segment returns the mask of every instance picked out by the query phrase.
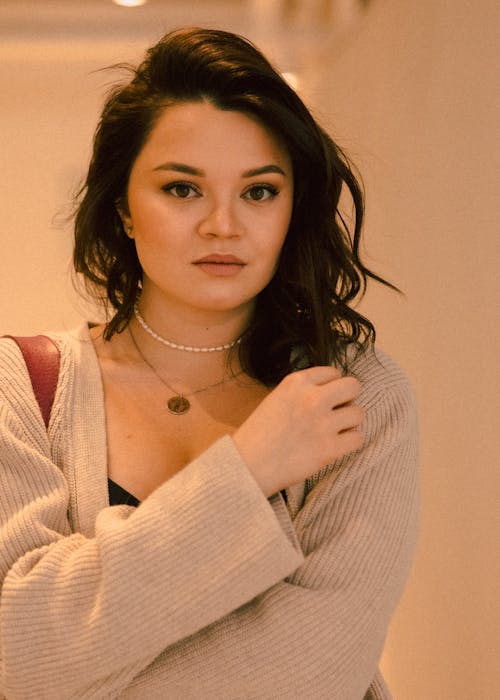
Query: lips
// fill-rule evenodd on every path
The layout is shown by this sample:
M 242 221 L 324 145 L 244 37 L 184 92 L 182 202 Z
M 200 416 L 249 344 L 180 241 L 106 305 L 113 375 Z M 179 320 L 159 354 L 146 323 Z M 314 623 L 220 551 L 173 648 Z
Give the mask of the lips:
M 245 264 L 242 260 L 235 256 L 230 254 L 211 254 L 195 261 L 194 264 L 211 263 L 225 265 L 223 264 L 234 265 L 243 265 Z
M 202 271 L 210 276 L 221 277 L 230 277 L 241 272 L 246 263 L 236 256 L 229 254 L 211 254 L 195 261 L 193 264 L 197 266 Z

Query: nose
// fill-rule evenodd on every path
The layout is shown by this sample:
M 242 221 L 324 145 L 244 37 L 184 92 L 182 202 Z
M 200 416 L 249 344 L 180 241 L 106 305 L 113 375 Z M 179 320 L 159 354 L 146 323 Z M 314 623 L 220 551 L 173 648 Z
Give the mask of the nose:
M 235 238 L 240 236 L 242 232 L 242 226 L 237 214 L 236 207 L 233 202 L 220 200 L 212 202 L 208 211 L 200 222 L 198 229 L 200 236 L 214 238 Z

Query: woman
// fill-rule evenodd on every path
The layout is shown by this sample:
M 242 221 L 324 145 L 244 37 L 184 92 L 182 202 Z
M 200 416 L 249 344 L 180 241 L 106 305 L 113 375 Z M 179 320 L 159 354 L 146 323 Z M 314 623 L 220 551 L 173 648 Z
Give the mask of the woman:
M 93 155 L 76 217 L 75 268 L 113 311 L 107 324 L 52 335 L 60 350 L 59 379 L 47 434 L 21 354 L 11 339 L 1 341 L 1 471 L 1 690 L 7 698 L 377 698 L 391 697 L 376 669 L 389 620 L 405 582 L 414 550 L 417 514 L 416 423 L 413 395 L 402 370 L 373 347 L 374 326 L 348 306 L 373 275 L 357 257 L 363 206 L 360 190 L 344 156 L 266 59 L 246 40 L 225 32 L 195 29 L 172 32 L 151 49 L 127 85 L 116 88 L 106 103 L 95 138 Z M 351 193 L 356 213 L 351 234 L 337 207 L 342 187 Z

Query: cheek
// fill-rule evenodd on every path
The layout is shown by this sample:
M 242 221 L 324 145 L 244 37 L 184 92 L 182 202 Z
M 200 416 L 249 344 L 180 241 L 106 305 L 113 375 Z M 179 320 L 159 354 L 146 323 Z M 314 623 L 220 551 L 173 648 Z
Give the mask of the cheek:
M 275 223 L 273 241 L 274 249 L 277 256 L 279 254 L 287 236 L 291 221 L 291 206 L 284 208 L 283 212 L 280 212 Z
M 183 228 L 183 223 L 186 224 L 181 216 L 176 216 L 152 201 L 150 206 L 143 205 L 139 208 L 135 210 L 131 207 L 131 213 L 135 235 L 136 244 L 138 248 L 156 250 L 161 257 L 164 250 L 168 248 L 172 249 L 177 247 L 182 238 Z
M 155 231 L 162 219 L 160 208 L 154 198 L 143 197 L 137 200 L 131 199 L 129 204 L 130 208 L 130 213 L 134 224 L 134 228 L 139 232 L 146 232 L 151 233 Z
M 285 243 L 288 227 L 285 223 L 272 237 L 267 237 L 261 241 L 260 251 L 259 251 L 263 269 L 266 275 L 273 275 L 276 270 L 284 243 Z

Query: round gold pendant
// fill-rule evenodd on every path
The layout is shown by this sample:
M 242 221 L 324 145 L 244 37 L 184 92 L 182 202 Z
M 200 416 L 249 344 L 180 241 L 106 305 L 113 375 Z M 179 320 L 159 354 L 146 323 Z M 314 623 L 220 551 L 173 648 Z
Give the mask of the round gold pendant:
M 181 415 L 187 412 L 190 408 L 190 404 L 188 400 L 184 397 L 179 395 L 173 397 L 168 400 L 167 405 L 169 412 L 176 415 Z

